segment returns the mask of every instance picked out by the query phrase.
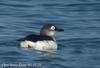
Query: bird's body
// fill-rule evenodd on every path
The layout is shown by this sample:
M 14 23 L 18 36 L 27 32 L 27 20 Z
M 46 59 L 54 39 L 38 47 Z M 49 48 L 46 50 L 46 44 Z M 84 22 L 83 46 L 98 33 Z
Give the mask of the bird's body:
M 57 50 L 58 46 L 54 37 L 55 32 L 58 31 L 64 31 L 62 29 L 58 29 L 55 25 L 51 24 L 46 24 L 46 26 L 45 24 L 41 30 L 39 35 L 33 34 L 27 36 L 19 40 L 22 41 L 20 43 L 20 47 L 25 48 L 32 48 L 36 50 L 44 51 L 53 50 Z
M 20 39 L 21 41 L 20 46 L 23 48 L 32 48 L 36 50 L 46 51 L 47 50 L 52 50 L 57 49 L 57 44 L 55 40 L 51 37 L 45 36 L 37 35 L 31 34 L 33 35 L 29 35 L 24 38 Z

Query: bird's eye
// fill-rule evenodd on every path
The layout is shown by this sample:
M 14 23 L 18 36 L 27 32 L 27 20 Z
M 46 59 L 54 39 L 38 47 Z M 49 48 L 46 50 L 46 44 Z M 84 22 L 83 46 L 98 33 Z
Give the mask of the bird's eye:
M 51 28 L 51 30 L 55 30 L 55 26 L 51 26 L 50 30 Z

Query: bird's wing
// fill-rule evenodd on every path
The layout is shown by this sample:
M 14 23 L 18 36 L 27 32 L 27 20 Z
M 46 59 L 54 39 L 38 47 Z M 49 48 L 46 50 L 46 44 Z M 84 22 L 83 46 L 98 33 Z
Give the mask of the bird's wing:
M 51 37 L 38 35 L 32 34 L 30 35 L 29 35 L 23 38 L 19 39 L 19 41 L 22 41 L 27 40 L 35 42 L 38 41 L 49 40 L 53 40 L 53 38 Z

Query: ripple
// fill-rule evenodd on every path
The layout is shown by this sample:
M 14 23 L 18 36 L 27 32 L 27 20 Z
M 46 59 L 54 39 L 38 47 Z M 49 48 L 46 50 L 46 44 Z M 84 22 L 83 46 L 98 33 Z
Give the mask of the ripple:
M 5 26 L 0 26 L 0 29 L 5 29 Z
M 16 57 L 12 56 L 3 56 L 1 57 L 0 58 L 1 60 L 2 58 L 1 62 L 2 60 L 2 63 L 21 63 L 26 61 L 26 58 L 25 57 L 21 57 L 17 56 Z
M 76 54 L 80 55 L 78 54 L 83 54 L 85 53 L 81 50 L 83 49 L 79 49 L 75 50 L 69 53 L 73 54 L 77 55 Z
M 79 11 L 77 12 L 82 11 L 100 11 L 100 9 L 95 7 L 99 7 L 100 5 L 100 3 L 86 3 L 72 4 L 62 4 L 56 3 L 58 4 L 55 3 L 53 4 L 40 4 L 40 6 L 46 7 L 50 7 L 54 8 L 58 9 L 56 8 L 61 9 L 65 11 Z M 88 7 L 87 8 L 87 6 L 88 6 Z M 65 8 L 67 9 L 64 9 Z
M 40 6 L 49 7 L 60 6 L 62 5 L 57 3 L 52 4 L 48 4 L 46 3 L 44 4 L 40 4 Z
M 4 3 L 0 3 L 0 5 L 7 6 L 17 7 L 24 8 L 33 7 L 31 5 L 21 4 L 10 4 Z
M 91 5 L 89 6 L 94 5 L 100 5 L 100 3 L 85 3 L 73 4 L 66 4 L 54 3 L 49 4 L 45 3 L 46 4 L 40 4 L 40 5 L 45 7 L 54 6 L 52 7 L 56 6 L 60 6 L 64 7 L 69 6 L 76 6 L 87 5 L 85 6 L 89 5 L 87 6 Z
M 53 57 L 47 56 L 49 57 L 45 56 L 47 57 L 38 57 L 38 59 L 32 61 L 44 64 L 46 64 L 51 63 L 49 64 L 60 62 L 65 62 L 67 61 L 63 58 L 59 57 Z
M 51 67 L 63 68 L 72 68 L 74 67 L 64 65 L 62 64 L 52 64 Z
M 13 51 L 11 51 L 9 52 L 0 53 L 0 55 L 7 56 L 13 56 L 11 55 L 16 56 L 27 56 L 19 52 Z
M 13 1 L 15 1 L 24 2 L 22 1 L 26 2 L 33 1 L 31 0 L 10 0 Z

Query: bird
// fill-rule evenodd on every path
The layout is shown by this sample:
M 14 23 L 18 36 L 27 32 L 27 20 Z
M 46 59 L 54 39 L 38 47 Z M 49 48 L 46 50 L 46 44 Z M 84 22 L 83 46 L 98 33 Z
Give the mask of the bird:
M 39 34 L 31 34 L 24 37 L 20 39 L 19 38 L 20 43 L 20 47 L 23 48 L 31 48 L 35 50 L 44 51 L 57 50 L 58 49 L 58 45 L 56 40 L 54 36 L 56 32 L 60 32 L 65 30 L 63 29 L 58 28 L 55 24 L 52 24 L 48 23 L 50 24 L 45 24 L 41 29 Z

